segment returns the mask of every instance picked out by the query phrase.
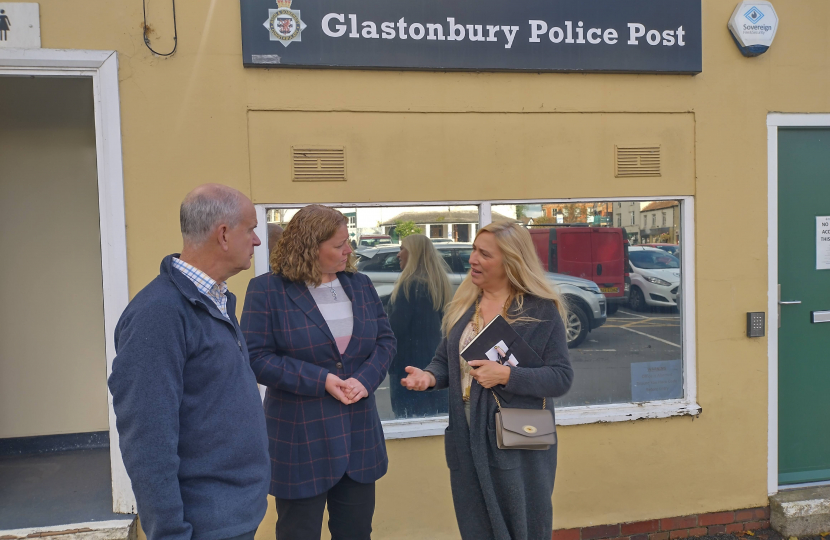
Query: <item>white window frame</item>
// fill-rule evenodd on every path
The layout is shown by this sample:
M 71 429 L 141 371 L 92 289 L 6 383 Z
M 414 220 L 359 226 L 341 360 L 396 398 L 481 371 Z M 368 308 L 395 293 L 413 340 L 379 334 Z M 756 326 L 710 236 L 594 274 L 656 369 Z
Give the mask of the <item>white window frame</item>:
M 129 301 L 123 179 L 121 131 L 117 56 L 116 51 L 83 50 L 26 49 L 0 49 L 0 76 L 91 77 L 93 84 L 94 114 L 95 122 L 101 251 L 106 365 L 107 377 L 111 372 L 115 351 L 112 337 L 119 318 Z M 113 511 L 117 513 L 136 513 L 136 504 L 130 481 L 122 461 L 111 396 L 108 391 L 110 450 L 112 478 Z
M 558 408 L 556 414 L 556 425 L 577 425 L 607 422 L 619 422 L 655 418 L 665 418 L 700 414 L 701 408 L 697 402 L 695 278 L 694 198 L 690 196 L 628 197 L 516 200 L 440 201 L 365 203 L 356 202 L 336 203 L 318 203 L 339 208 L 367 207 L 420 206 L 459 206 L 474 205 L 479 208 L 479 228 L 491 222 L 492 206 L 506 204 L 566 204 L 578 202 L 657 201 L 665 200 L 680 201 L 681 209 L 681 244 L 684 248 L 681 263 L 681 283 L 683 294 L 681 321 L 682 351 L 684 381 L 684 397 L 680 399 L 633 403 L 608 404 Z M 448 424 L 447 415 L 429 418 L 382 421 L 386 439 L 394 439 L 442 435 Z M 264 239 L 266 232 L 266 212 L 268 208 L 301 208 L 307 204 L 291 204 L 272 203 L 256 205 L 258 221 L 257 235 Z M 268 246 L 264 243 L 255 249 L 254 260 L 255 275 L 260 275 L 268 271 Z

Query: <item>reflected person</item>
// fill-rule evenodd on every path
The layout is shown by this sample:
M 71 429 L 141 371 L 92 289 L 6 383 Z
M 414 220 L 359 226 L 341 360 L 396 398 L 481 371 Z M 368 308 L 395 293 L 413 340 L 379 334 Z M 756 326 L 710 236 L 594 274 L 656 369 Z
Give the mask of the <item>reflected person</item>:
M 547 280 L 527 230 L 514 223 L 501 221 L 484 226 L 476 236 L 470 259 L 471 270 L 458 289 L 444 316 L 442 330 L 444 336 L 431 363 L 424 370 L 411 366 L 406 368 L 408 375 L 402 384 L 413 390 L 449 388 L 449 425 L 445 433 L 445 449 L 457 522 L 463 540 L 550 540 L 552 533 L 552 499 L 557 460 L 557 444 L 546 450 L 498 449 L 494 417 L 499 407 L 491 388 L 501 384 L 513 396 L 505 408 L 552 409 L 551 398 L 564 395 L 572 384 L 573 372 L 569 359 L 564 322 L 565 308 L 563 300 Z M 519 366 L 504 365 L 484 359 L 465 362 L 458 353 L 498 314 L 502 315 L 539 357 L 528 361 L 519 360 Z
M 267 223 L 267 244 L 269 255 L 274 251 L 278 242 L 284 231 L 283 227 L 276 223 Z
M 441 257 L 432 243 L 425 235 L 415 234 L 403 238 L 398 256 L 402 272 L 391 294 L 389 305 L 389 321 L 398 343 L 397 354 L 389 370 L 392 408 L 396 418 L 435 416 L 448 413 L 447 391 L 420 393 L 409 391 L 397 382 L 407 375 L 405 371 L 406 366 L 425 367 L 430 362 L 441 339 L 441 323 L 445 307 L 452 298 L 452 291 L 448 277 L 450 269 Z

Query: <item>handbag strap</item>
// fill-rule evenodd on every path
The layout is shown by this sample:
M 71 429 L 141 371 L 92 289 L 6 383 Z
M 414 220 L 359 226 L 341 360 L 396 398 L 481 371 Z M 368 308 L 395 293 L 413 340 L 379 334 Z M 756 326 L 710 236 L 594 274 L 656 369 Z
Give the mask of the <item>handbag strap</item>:
M 497 404 L 499 410 L 501 413 L 502 408 L 499 400 L 497 396 L 493 390 L 491 388 L 491 392 Z M 546 409 L 546 398 L 543 398 L 543 402 L 542 409 Z

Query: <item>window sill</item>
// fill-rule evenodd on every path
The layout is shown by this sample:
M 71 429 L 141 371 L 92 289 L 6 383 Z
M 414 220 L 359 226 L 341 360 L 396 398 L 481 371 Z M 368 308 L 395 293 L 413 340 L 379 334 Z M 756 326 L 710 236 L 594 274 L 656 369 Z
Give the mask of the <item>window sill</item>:
M 579 425 L 599 423 L 620 422 L 658 418 L 666 418 L 678 416 L 697 416 L 703 411 L 697 403 L 684 400 L 667 400 L 653 402 L 597 405 L 578 407 L 567 407 L 556 409 L 556 425 Z M 384 435 L 387 440 L 442 435 L 448 424 L 448 416 L 430 418 L 382 421 Z

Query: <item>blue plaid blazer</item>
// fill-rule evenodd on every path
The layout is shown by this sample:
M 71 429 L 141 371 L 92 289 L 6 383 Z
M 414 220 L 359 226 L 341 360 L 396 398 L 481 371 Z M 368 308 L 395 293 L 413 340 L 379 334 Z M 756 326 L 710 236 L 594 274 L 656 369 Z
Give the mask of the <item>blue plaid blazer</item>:
M 386 474 L 388 463 L 383 433 L 375 401 L 374 393 L 385 377 L 390 363 L 396 352 L 396 341 L 379 298 L 369 279 L 364 274 L 340 272 L 338 277 L 352 304 L 354 318 L 353 333 L 345 353 L 341 356 L 329 328 L 305 284 L 292 282 L 279 275 L 268 273 L 252 279 L 247 291 L 240 325 L 247 342 L 251 365 L 258 382 L 268 388 L 264 403 L 271 461 L 270 494 L 278 498 L 293 499 L 312 497 L 328 490 L 346 474 L 355 481 L 369 484 Z M 350 405 L 344 405 L 325 391 L 325 382 L 328 372 L 345 379 L 356 378 L 365 386 L 370 396 Z

